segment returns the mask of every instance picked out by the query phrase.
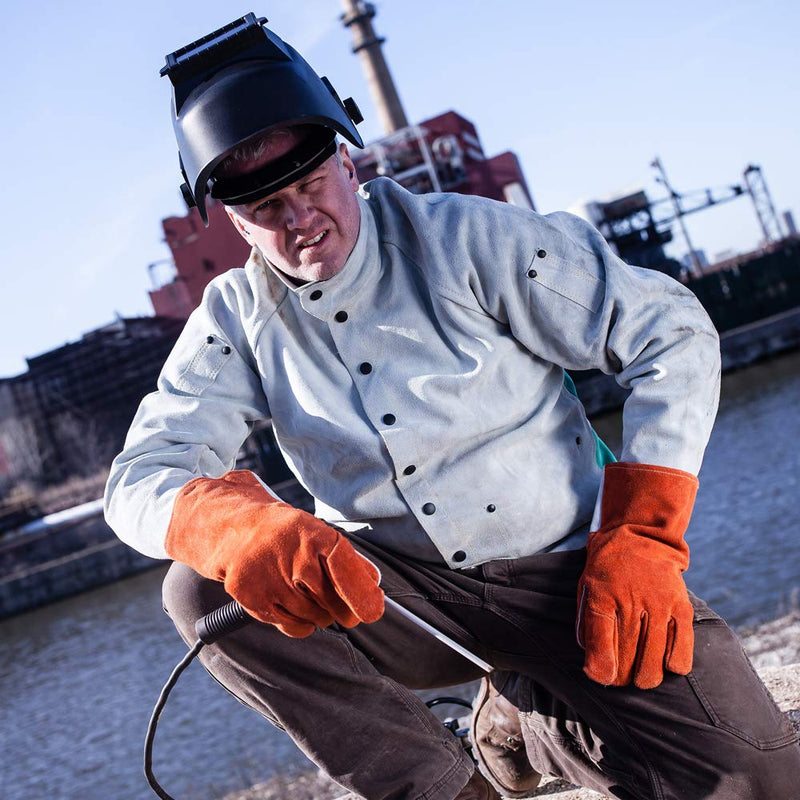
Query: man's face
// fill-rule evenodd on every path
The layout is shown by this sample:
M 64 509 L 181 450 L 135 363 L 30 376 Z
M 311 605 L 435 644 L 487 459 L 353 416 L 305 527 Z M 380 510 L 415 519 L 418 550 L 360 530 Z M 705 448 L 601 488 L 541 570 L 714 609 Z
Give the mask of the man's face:
M 278 269 L 290 277 L 304 282 L 328 279 L 340 272 L 355 244 L 360 228 L 360 211 L 355 193 L 358 187 L 355 169 L 345 145 L 341 143 L 338 155 L 330 158 L 312 172 L 281 190 L 252 202 L 227 208 L 230 218 L 248 243 L 257 246 L 265 257 Z M 236 166 L 239 175 L 261 168 L 299 143 L 298 136 L 290 130 L 271 141 L 268 148 L 259 158 Z

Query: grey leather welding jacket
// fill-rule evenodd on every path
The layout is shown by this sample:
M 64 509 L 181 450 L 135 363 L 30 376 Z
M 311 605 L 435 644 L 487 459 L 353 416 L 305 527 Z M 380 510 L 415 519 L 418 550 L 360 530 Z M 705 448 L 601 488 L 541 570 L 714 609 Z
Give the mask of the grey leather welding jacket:
M 563 212 L 545 216 L 482 198 L 452 194 L 413 195 L 382 177 L 362 188 L 360 233 L 343 271 L 328 280 L 293 288 L 255 251 L 244 268 L 232 270 L 212 281 L 163 368 L 156 391 L 143 399 L 122 452 L 113 463 L 106 494 L 106 517 L 121 539 L 148 555 L 165 558 L 164 539 L 176 492 L 194 476 L 215 477 L 234 467 L 237 454 L 254 421 L 271 416 L 279 445 L 291 469 L 316 500 L 316 515 L 347 528 L 369 525 L 367 535 L 418 556 L 422 538 L 453 568 L 543 551 L 591 520 L 601 482 L 602 460 L 581 402 L 565 387 L 564 370 L 601 369 L 631 391 L 624 408 L 622 460 L 661 465 L 697 473 L 717 409 L 720 367 L 718 334 L 693 293 L 664 274 L 624 264 L 589 223 Z

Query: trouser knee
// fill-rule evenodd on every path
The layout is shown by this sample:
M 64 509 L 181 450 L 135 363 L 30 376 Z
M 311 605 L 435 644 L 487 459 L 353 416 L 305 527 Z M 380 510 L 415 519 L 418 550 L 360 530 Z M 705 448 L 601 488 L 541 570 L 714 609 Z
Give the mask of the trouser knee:
M 798 775 L 800 777 L 800 744 L 795 742 L 775 748 L 763 749 L 748 746 L 745 750 L 739 747 L 736 758 L 731 765 L 713 797 L 718 797 L 722 800 L 738 800 L 751 797 L 766 798 L 788 798 L 796 796 Z
M 221 583 L 204 578 L 189 567 L 179 562 L 174 562 L 168 571 L 162 585 L 162 602 L 164 610 L 173 622 L 181 636 L 188 643 L 194 643 L 197 639 L 195 628 L 197 620 L 230 600 Z

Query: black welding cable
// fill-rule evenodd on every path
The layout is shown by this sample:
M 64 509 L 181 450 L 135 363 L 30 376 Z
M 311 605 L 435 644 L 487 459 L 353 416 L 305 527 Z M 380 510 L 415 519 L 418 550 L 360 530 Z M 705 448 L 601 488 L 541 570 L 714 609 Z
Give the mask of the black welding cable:
M 198 639 L 192 648 L 175 668 L 163 688 L 154 708 L 148 725 L 144 747 L 144 772 L 150 787 L 163 800 L 176 800 L 160 786 L 153 773 L 152 766 L 153 742 L 158 721 L 171 691 L 182 673 L 205 645 L 212 644 L 222 637 L 252 622 L 252 618 L 237 601 L 230 601 L 225 605 L 204 616 L 196 622 L 195 629 Z
M 179 677 L 204 646 L 204 642 L 198 639 L 192 648 L 175 668 L 163 688 L 154 708 L 149 722 L 144 745 L 144 770 L 148 783 L 156 794 L 163 800 L 176 800 L 171 796 L 159 785 L 152 771 L 152 763 L 153 745 L 157 723 L 171 691 Z

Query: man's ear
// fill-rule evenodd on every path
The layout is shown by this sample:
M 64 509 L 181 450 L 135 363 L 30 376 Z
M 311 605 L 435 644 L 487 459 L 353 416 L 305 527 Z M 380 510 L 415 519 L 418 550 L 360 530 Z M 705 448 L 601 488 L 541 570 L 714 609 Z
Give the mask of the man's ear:
M 225 210 L 232 223 L 241 236 L 250 244 L 250 234 L 243 221 L 235 211 L 230 206 L 224 206 Z
M 359 190 L 359 183 L 354 164 L 350 156 L 349 151 L 345 143 L 339 143 L 339 153 L 343 167 L 348 176 L 351 186 L 355 192 Z

